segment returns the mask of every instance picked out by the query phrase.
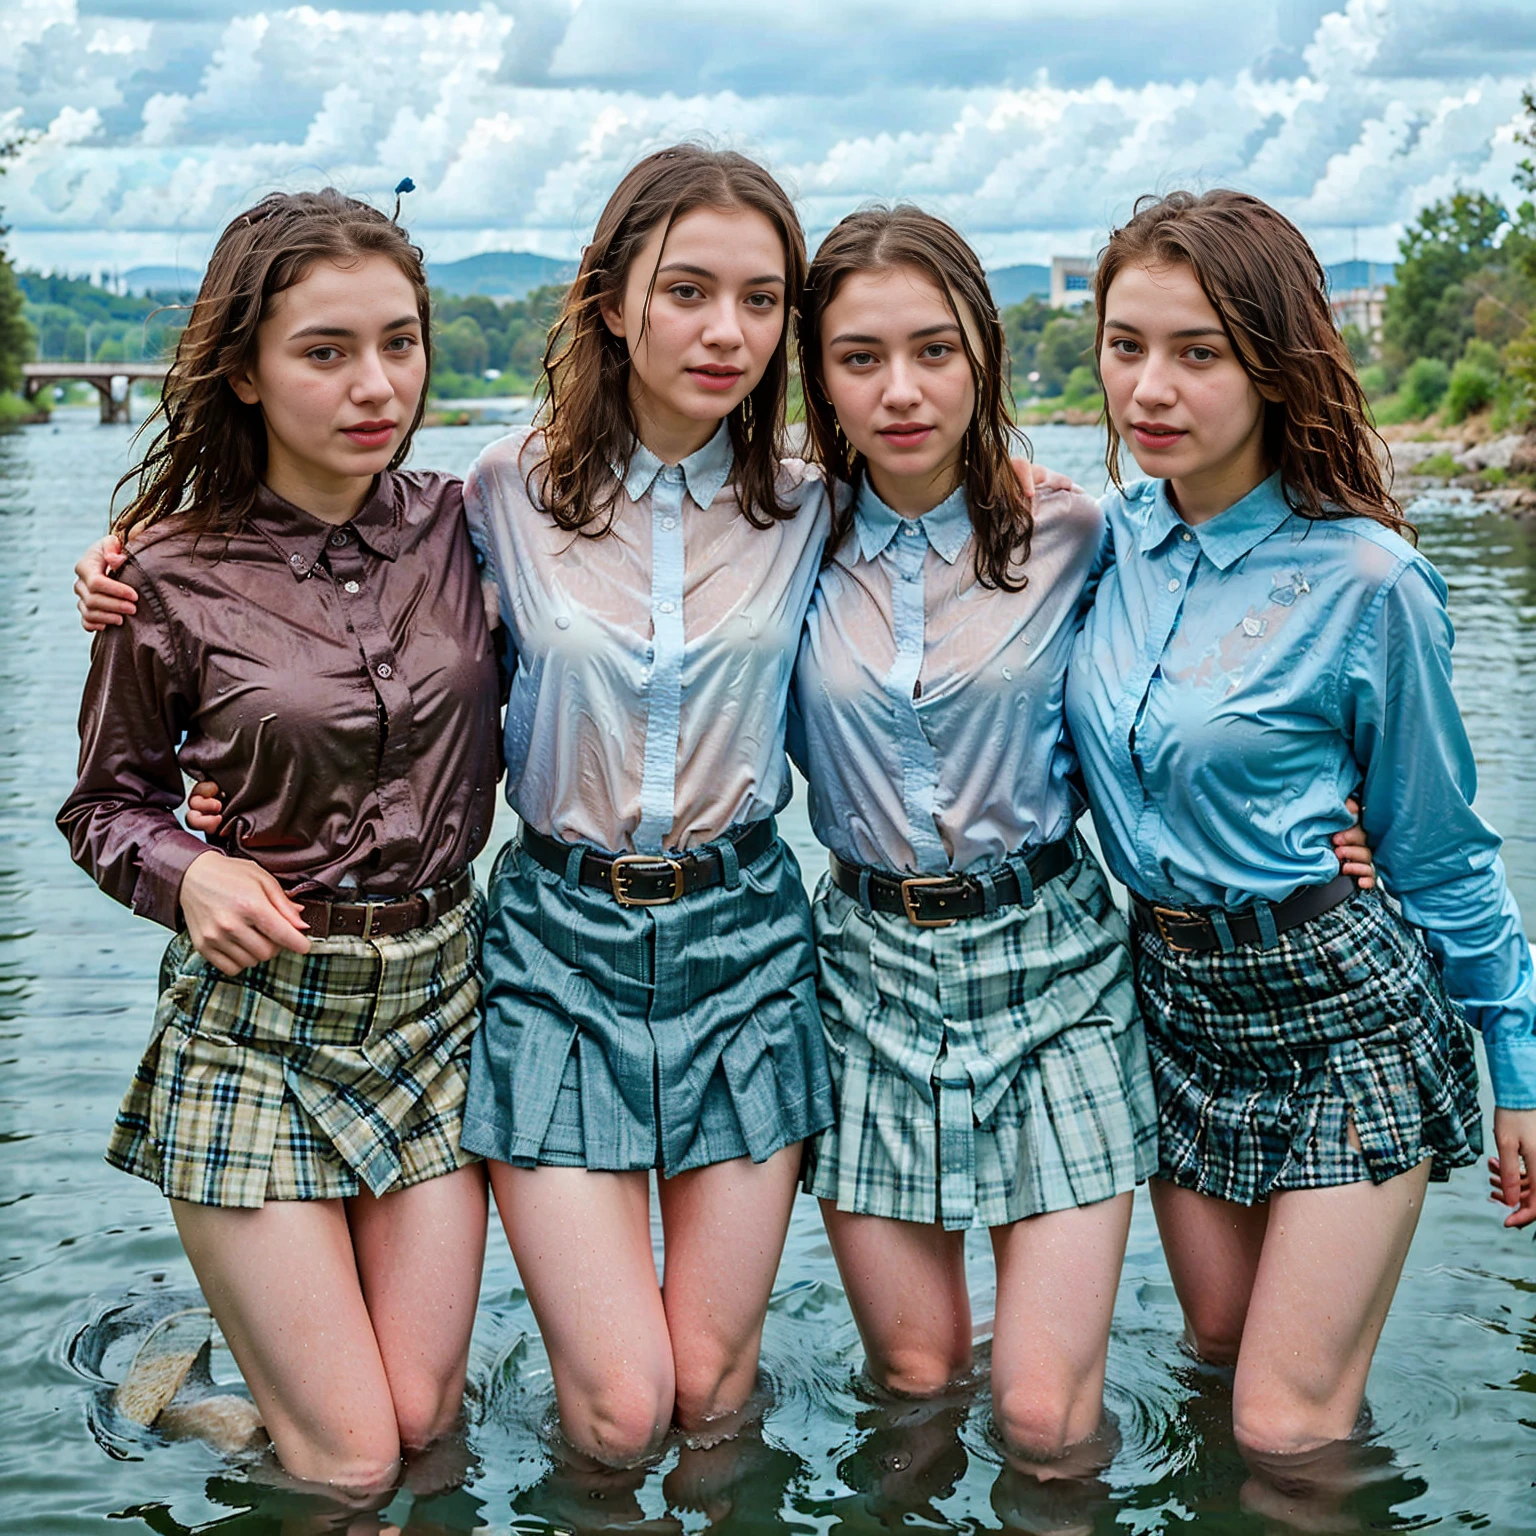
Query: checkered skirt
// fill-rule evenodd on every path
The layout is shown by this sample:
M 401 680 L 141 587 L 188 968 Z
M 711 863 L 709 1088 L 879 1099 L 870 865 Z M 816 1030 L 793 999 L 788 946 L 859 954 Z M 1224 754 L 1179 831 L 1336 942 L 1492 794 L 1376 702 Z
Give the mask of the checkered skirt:
M 867 911 L 824 878 L 813 905 L 822 1013 L 836 1093 L 837 1121 L 809 1147 L 805 1189 L 845 1210 L 955 1228 L 1002 1225 L 1039 1213 L 1096 1203 L 1132 1188 L 1155 1169 L 1155 1108 L 1144 1038 L 1136 1012 L 1124 924 L 1096 862 L 1086 851 L 1070 871 L 1041 888 L 1032 907 L 1011 906 L 943 928 L 917 928 L 903 917 Z
M 1146 1026 L 1159 1110 L 1160 1177 L 1183 1187 L 1249 1206 L 1277 1191 L 1391 1179 L 1430 1157 L 1435 1180 L 1478 1158 L 1482 1136 L 1471 1028 L 1448 997 L 1423 940 L 1374 892 L 1358 892 L 1348 902 L 1284 934 L 1273 948 L 1241 947 L 1230 954 L 1174 952 L 1156 933 L 1138 926 L 1134 943 L 1137 989 Z M 1350 1144 L 1351 1123 L 1361 1146 Z
M 344 1198 L 366 1189 L 380 1195 L 438 1176 L 475 1160 L 459 1144 L 471 1040 L 480 1018 L 479 948 L 485 920 L 484 899 L 477 891 L 430 926 L 395 937 L 314 939 L 307 957 L 285 952 L 230 979 L 198 955 L 183 932 L 166 949 L 153 1034 L 117 1117 L 106 1161 L 156 1184 L 169 1197 L 206 1205 L 258 1208 L 267 1200 Z

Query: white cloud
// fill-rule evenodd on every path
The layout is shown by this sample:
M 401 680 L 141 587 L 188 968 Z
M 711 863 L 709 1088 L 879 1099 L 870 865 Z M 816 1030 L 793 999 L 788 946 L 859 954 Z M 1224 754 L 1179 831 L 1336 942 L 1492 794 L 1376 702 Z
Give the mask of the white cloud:
M 511 246 L 569 255 L 579 247 L 613 183 L 641 152 L 681 136 L 704 136 L 760 156 L 791 185 L 813 230 L 870 197 L 913 197 L 956 221 L 992 261 L 1034 259 L 1090 243 L 1144 191 L 1228 182 L 1268 197 L 1301 221 L 1325 254 L 1388 254 L 1415 209 L 1459 182 L 1507 192 L 1520 87 L 1536 70 L 1536 8 L 1526 0 L 1170 0 L 960 0 L 894 21 L 888 0 L 464 0 L 455 8 L 414 0 L 353 0 L 340 10 L 163 0 L 7 0 L 0 24 L 0 96 L 40 133 L 0 184 L 14 250 L 23 260 L 83 268 L 112 260 L 200 260 L 220 225 L 271 186 L 334 183 L 382 200 L 403 174 L 422 189 L 407 205 L 414 232 L 440 258 Z

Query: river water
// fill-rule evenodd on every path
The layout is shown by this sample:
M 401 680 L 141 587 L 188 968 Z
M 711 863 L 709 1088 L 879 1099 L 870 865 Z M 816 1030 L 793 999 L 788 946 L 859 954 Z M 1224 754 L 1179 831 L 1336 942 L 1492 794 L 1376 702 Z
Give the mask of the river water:
M 1116 1313 L 1107 1392 L 1124 1444 L 1099 1481 L 1041 1487 L 1005 1471 L 990 1439 L 985 1399 L 889 1407 L 859 1389 L 860 1352 L 813 1201 L 799 1200 L 766 1331 L 764 1363 L 771 1403 L 760 1431 L 710 1453 L 676 1449 L 652 1472 L 590 1483 L 554 1472 L 542 1436 L 553 1399 L 545 1358 L 503 1239 L 493 1226 L 472 1364 L 470 1476 L 455 1492 L 398 1496 L 387 1513 L 410 1533 L 611 1530 L 665 1532 L 956 1530 L 1265 1532 L 1279 1510 L 1302 1529 L 1460 1529 L 1536 1534 L 1536 1247 L 1501 1227 L 1476 1168 L 1433 1191 L 1369 1382 L 1373 1427 L 1341 1493 L 1283 1495 L 1248 1480 L 1230 1437 L 1230 1386 L 1180 1353 L 1178 1313 L 1145 1199 L 1139 1200 Z M 108 494 L 129 453 L 128 432 L 67 411 L 51 425 L 0 437 L 0 527 L 9 574 L 0 585 L 0 670 L 4 732 L 0 755 L 0 1462 L 0 1530 L 33 1533 L 222 1531 L 257 1536 L 310 1529 L 305 1501 L 228 1465 L 198 1443 L 165 1444 L 113 1419 L 109 1391 L 148 1320 L 187 1303 L 193 1282 L 159 1193 L 101 1162 L 105 1134 L 148 1031 L 163 934 L 105 898 L 71 864 L 51 818 L 73 780 L 75 711 L 89 647 L 74 618 L 68 571 L 78 551 L 103 528 Z M 1423 546 L 1449 579 L 1458 634 L 1456 683 L 1482 769 L 1481 810 L 1507 837 L 1507 862 L 1526 914 L 1536 914 L 1536 531 L 1463 500 L 1417 503 Z M 1038 457 L 1098 486 L 1095 431 L 1048 427 L 1035 433 Z M 461 471 L 501 427 L 426 430 L 414 462 Z M 991 1316 L 991 1264 L 982 1240 L 971 1245 L 975 1315 Z M 808 872 L 821 865 L 798 800 L 785 820 Z

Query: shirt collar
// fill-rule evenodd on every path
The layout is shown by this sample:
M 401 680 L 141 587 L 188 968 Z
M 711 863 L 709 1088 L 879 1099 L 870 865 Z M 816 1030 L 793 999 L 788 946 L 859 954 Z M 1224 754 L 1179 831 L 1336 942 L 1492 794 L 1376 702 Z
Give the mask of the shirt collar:
M 321 557 L 332 534 L 349 529 L 365 547 L 391 562 L 399 555 L 402 534 L 400 525 L 398 487 L 392 474 L 382 473 L 359 510 L 345 525 L 329 524 L 278 495 L 264 484 L 258 487 L 251 521 L 285 559 L 296 579 L 305 579 Z
M 1224 511 L 1199 525 L 1187 525 L 1169 501 L 1167 480 L 1152 481 L 1152 495 L 1140 541 L 1141 552 L 1150 553 L 1162 544 L 1175 529 L 1192 533 L 1199 543 L 1202 555 L 1222 570 L 1229 568 L 1277 530 L 1293 512 L 1284 494 L 1280 476 L 1277 471 Z
M 932 548 L 950 565 L 955 562 L 973 532 L 964 485 L 959 486 L 941 503 L 915 520 L 895 512 L 876 494 L 866 476 L 859 488 L 854 510 L 854 522 L 861 557 L 871 561 L 883 553 L 900 528 L 915 521 L 923 530 Z
M 734 451 L 728 427 L 723 421 L 708 442 L 680 463 L 688 493 L 699 508 L 708 508 L 729 480 L 734 463 Z M 616 463 L 612 465 L 615 475 L 621 480 L 629 500 L 638 502 L 650 491 L 657 477 L 667 466 L 653 453 L 637 440 L 631 450 L 627 465 Z

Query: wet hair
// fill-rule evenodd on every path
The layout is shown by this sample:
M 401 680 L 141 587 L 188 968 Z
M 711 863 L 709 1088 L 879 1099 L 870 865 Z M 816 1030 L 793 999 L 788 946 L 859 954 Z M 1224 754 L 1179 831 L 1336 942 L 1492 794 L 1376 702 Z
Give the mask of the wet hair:
M 600 310 L 620 297 L 638 254 L 658 226 L 666 233 L 685 215 L 699 208 L 762 213 L 779 235 L 785 256 L 784 328 L 801 295 L 806 263 L 804 236 L 791 200 L 767 170 L 740 154 L 685 143 L 646 156 L 626 174 L 607 202 L 547 341 L 541 385 L 542 456 L 529 471 L 529 495 L 563 529 L 598 538 L 609 532 L 621 487 L 610 466 L 628 463 L 638 436 L 629 396 L 629 355 L 625 340 L 610 333 Z M 789 374 L 787 339 L 783 335 L 761 379 L 725 419 L 735 456 L 733 481 L 741 511 L 754 526 L 764 528 L 795 513 L 779 503 L 775 477 L 784 452 L 784 412 Z M 653 269 L 646 292 L 646 325 L 657 276 Z
M 1022 590 L 1027 579 L 1020 569 L 1028 557 L 1033 532 L 1032 505 L 1012 466 L 1011 457 L 1019 437 L 1013 419 L 1005 333 L 978 257 L 951 226 L 911 205 L 875 206 L 860 210 L 843 219 L 823 240 L 810 267 L 797 332 L 810 452 L 833 483 L 848 487 L 854 494 L 834 495 L 833 523 L 827 546 L 829 558 L 844 542 L 852 526 L 854 499 L 868 468 L 843 433 L 826 390 L 821 341 L 822 320 L 844 281 L 853 274 L 907 269 L 929 278 L 955 318 L 975 388 L 975 408 L 961 443 L 960 464 L 974 538 L 975 573 L 982 584 L 1010 591 Z
M 1372 425 L 1350 354 L 1332 318 L 1324 271 L 1302 233 L 1287 218 L 1255 196 L 1219 188 L 1199 195 L 1184 191 L 1139 199 L 1129 222 L 1113 231 L 1100 256 L 1094 287 L 1098 316 L 1095 356 L 1102 354 L 1107 296 L 1115 277 L 1128 266 L 1187 265 L 1217 314 L 1241 364 L 1263 396 L 1263 449 L 1270 468 L 1279 472 L 1286 500 L 1297 514 L 1319 521 L 1364 515 L 1412 539 L 1415 531 L 1389 490 L 1381 463 L 1386 451 Z M 1107 411 L 1106 466 L 1119 488 L 1119 435 Z
M 113 520 L 113 530 L 126 538 L 178 513 L 193 534 L 236 532 L 250 515 L 266 468 L 267 438 L 261 407 L 238 399 L 229 378 L 255 362 L 258 329 L 276 296 L 299 283 L 319 261 L 349 264 L 377 254 L 394 262 L 413 288 L 430 372 L 430 304 L 422 254 L 396 222 L 370 205 L 329 188 L 316 192 L 270 194 L 231 222 L 220 235 L 171 364 L 160 403 L 140 429 L 141 434 L 161 423 L 141 463 L 122 477 L 113 494 L 136 482 L 135 495 Z M 413 419 L 389 464 L 392 469 L 404 461 L 425 409 L 425 386 Z

